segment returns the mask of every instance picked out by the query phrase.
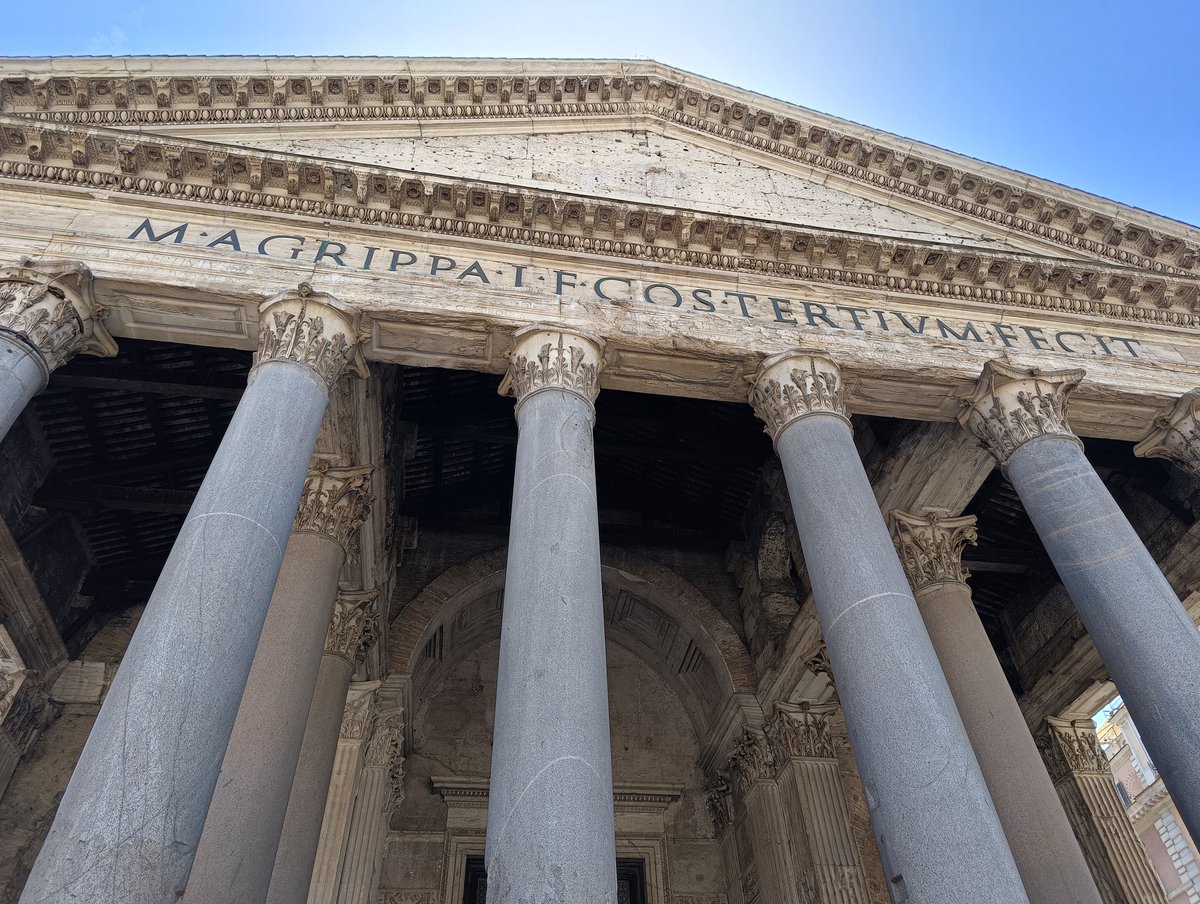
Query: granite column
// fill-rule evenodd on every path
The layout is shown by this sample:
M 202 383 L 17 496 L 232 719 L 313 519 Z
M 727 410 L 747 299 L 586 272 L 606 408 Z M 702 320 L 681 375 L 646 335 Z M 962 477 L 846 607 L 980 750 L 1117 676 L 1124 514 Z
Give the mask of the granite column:
M 96 904 L 166 904 L 183 891 L 258 642 L 332 383 L 344 369 L 357 341 L 357 312 L 305 285 L 263 303 L 258 356 L 248 386 L 178 536 L 98 716 L 22 895 L 21 904 L 78 900 Z
M 1089 462 L 1067 422 L 1067 399 L 1085 375 L 1082 370 L 1044 372 L 1018 369 L 997 361 L 988 361 L 972 396 L 964 401 L 959 422 L 978 437 L 999 462 L 1016 491 L 1102 659 L 1137 725 L 1143 740 L 1191 833 L 1200 836 L 1200 632 L 1137 534 Z
M 531 900 L 614 902 L 617 889 L 606 661 L 593 440 L 594 404 L 604 345 L 598 337 L 558 327 L 534 325 L 518 331 L 502 390 L 514 393 L 519 431 L 503 614 L 486 843 L 489 904 L 511 904 Z
M 866 788 L 873 826 L 893 899 L 936 904 L 965 901 L 1011 904 L 1028 900 L 981 773 L 856 449 L 845 409 L 845 393 L 839 368 L 823 352 L 775 354 L 761 363 L 749 399 L 772 436 L 781 459 L 820 622 L 858 766 Z
M 335 605 L 341 568 L 370 504 L 370 467 L 338 468 L 319 457 L 310 468 L 260 640 L 187 885 L 183 904 L 261 904 L 266 898 L 326 634 Z
M 985 778 L 1031 904 L 1101 904 L 1095 882 L 1017 702 L 976 611 L 961 560 L 962 546 L 975 541 L 974 517 L 944 517 L 935 512 L 919 516 L 899 511 L 891 512 L 898 551 L 923 618 Z
M 116 345 L 101 322 L 108 312 L 93 302 L 91 273 L 82 263 L 67 261 L 35 262 L 25 258 L 17 267 L 0 269 L 0 441 L 4 438 L 29 401 L 46 386 L 51 372 L 79 352 L 108 357 L 116 354 Z
M 339 593 L 327 635 L 308 712 L 266 898 L 268 904 L 296 904 L 307 900 L 315 862 L 340 733 L 343 727 L 348 693 L 354 672 L 374 637 L 378 593 Z M 374 718 L 373 694 L 367 694 L 361 712 L 363 721 Z

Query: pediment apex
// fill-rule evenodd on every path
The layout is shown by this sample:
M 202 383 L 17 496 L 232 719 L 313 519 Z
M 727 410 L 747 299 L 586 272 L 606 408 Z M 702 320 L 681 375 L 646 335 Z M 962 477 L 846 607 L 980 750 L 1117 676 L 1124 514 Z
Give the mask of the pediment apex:
M 1200 268 L 1200 229 L 1103 198 L 718 82 L 665 64 L 646 60 L 543 60 L 294 56 L 252 57 L 11 58 L 0 62 L 0 111 L 51 122 L 171 129 L 192 123 L 239 123 L 273 126 L 283 122 L 359 122 L 372 120 L 545 119 L 645 116 L 740 145 L 762 155 L 802 163 L 867 187 L 1065 248 L 1068 256 L 1085 256 L 1162 273 L 1193 274 Z

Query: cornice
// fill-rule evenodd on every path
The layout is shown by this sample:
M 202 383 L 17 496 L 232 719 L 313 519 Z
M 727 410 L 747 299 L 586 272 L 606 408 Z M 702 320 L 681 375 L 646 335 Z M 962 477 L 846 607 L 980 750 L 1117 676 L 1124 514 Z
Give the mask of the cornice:
M 0 69 L 0 110 L 43 121 L 68 124 L 132 125 L 490 119 L 648 115 L 855 181 L 1122 264 L 1161 273 L 1194 271 L 1200 264 L 1200 234 L 1194 228 L 1081 192 L 650 62 L 593 61 L 373 60 L 330 58 L 237 59 L 137 58 L 124 60 L 12 60 Z
M 525 246 L 845 286 L 853 288 L 1185 327 L 1200 324 L 1200 276 L 1150 274 L 1134 268 L 800 226 L 650 204 L 594 198 L 569 192 L 513 186 L 187 140 L 82 126 L 54 126 L 0 113 L 0 178 L 227 208 L 231 207 Z

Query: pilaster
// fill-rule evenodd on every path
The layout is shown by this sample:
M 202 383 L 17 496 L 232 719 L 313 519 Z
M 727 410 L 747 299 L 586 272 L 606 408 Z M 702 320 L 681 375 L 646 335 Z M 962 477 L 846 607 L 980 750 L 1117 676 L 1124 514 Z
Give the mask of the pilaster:
M 1047 718 L 1036 741 L 1072 827 L 1080 843 L 1105 904 L 1165 904 L 1166 895 L 1117 793 L 1107 759 L 1097 740 L 1092 719 Z

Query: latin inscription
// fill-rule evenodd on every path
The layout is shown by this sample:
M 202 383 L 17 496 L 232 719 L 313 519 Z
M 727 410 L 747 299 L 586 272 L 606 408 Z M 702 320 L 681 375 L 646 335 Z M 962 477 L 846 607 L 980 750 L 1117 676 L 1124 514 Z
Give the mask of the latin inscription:
M 156 225 L 147 218 L 133 230 L 128 239 L 156 244 L 167 243 L 316 264 L 324 263 L 349 270 L 415 275 L 477 285 L 551 292 L 558 297 L 579 298 L 583 292 L 602 302 L 645 305 L 649 309 L 673 309 L 701 316 L 723 316 L 784 324 L 825 332 L 888 334 L 936 338 L 1024 350 L 1052 351 L 1071 355 L 1140 358 L 1141 343 L 1135 338 L 1074 330 L 1055 330 L 1009 322 L 966 320 L 878 308 L 828 304 L 768 294 L 684 286 L 661 282 L 644 284 L 635 276 L 608 274 L 586 279 L 576 272 L 459 259 L 448 255 L 345 243 L 295 234 L 273 234 L 260 239 L 240 236 L 236 229 L 215 233 L 189 223 Z

